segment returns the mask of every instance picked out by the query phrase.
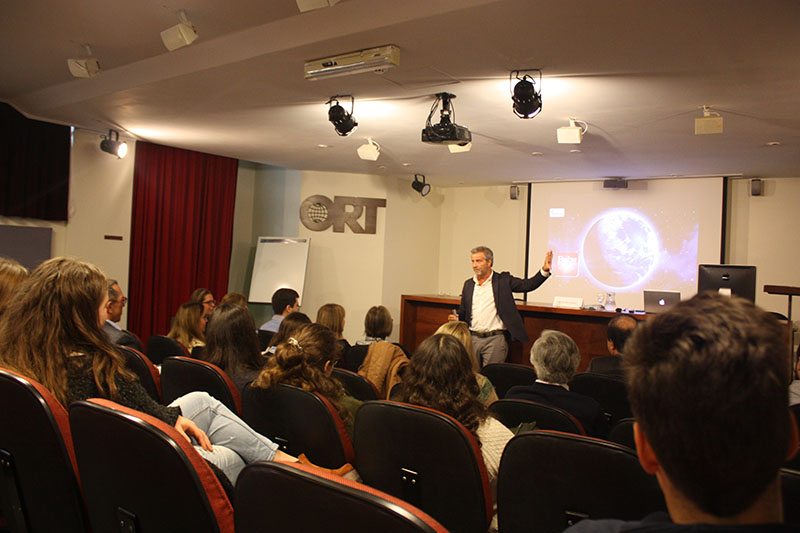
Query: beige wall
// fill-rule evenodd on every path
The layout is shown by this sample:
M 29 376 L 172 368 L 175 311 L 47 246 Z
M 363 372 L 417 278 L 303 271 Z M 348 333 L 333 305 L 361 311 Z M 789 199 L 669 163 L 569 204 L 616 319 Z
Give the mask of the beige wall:
M 128 139 L 129 151 L 126 158 L 118 159 L 99 150 L 100 137 L 98 133 L 81 130 L 74 130 L 70 169 L 70 191 L 67 223 L 53 223 L 37 220 L 0 217 L 0 223 L 53 228 L 52 256 L 72 256 L 96 264 L 109 276 L 118 280 L 124 292 L 128 294 L 128 281 L 134 160 L 135 156 L 135 143 Z M 122 236 L 122 240 L 105 240 L 104 235 Z M 124 328 L 127 317 L 127 310 L 120 321 Z
M 471 275 L 468 250 L 481 243 L 494 249 L 496 268 L 522 275 L 524 264 L 527 188 L 521 185 L 519 200 L 509 200 L 508 186 L 438 189 L 424 199 L 411 189 L 406 178 L 290 170 L 249 163 L 240 163 L 229 290 L 248 291 L 256 238 L 260 235 L 312 237 L 303 309 L 313 320 L 320 305 L 338 301 L 347 309 L 346 337 L 353 342 L 363 335 L 363 316 L 370 306 L 381 303 L 390 309 L 397 325 L 400 318 L 400 295 L 408 293 L 459 294 L 464 280 Z M 54 228 L 52 255 L 71 255 L 98 264 L 108 275 L 118 278 L 127 293 L 134 154 L 134 143 L 129 140 L 130 154 L 122 161 L 99 151 L 99 134 L 76 129 L 71 157 L 71 185 L 68 223 L 52 223 L 36 220 L 0 217 L 0 224 L 41 226 Z M 800 249 L 795 231 L 800 225 L 800 178 L 764 179 L 765 196 L 749 197 L 749 179 L 730 180 L 729 192 L 728 262 L 758 266 L 758 287 L 768 284 L 800 286 Z M 309 231 L 299 223 L 298 211 L 301 200 L 312 194 L 360 196 L 387 199 L 387 208 L 378 209 L 377 235 Z M 758 290 L 757 303 L 769 310 L 785 313 L 787 298 L 767 295 Z M 269 305 L 254 306 L 257 321 L 271 317 Z M 800 321 L 800 298 L 795 298 L 793 318 Z M 122 235 L 123 241 L 104 240 L 104 235 Z
M 733 264 L 755 265 L 757 269 L 756 303 L 767 310 L 787 314 L 788 297 L 763 293 L 763 285 L 800 286 L 800 236 L 797 231 L 800 226 L 800 178 L 763 179 L 764 196 L 754 197 L 749 195 L 750 179 L 729 180 L 729 251 L 727 261 Z M 793 297 L 792 320 L 800 327 L 800 297 Z
M 439 292 L 452 295 L 460 295 L 464 280 L 473 275 L 470 262 L 470 249 L 480 245 L 488 246 L 494 252 L 494 268 L 498 271 L 509 271 L 518 276 L 522 276 L 524 272 L 527 198 L 527 186 L 521 186 L 518 200 L 510 200 L 508 185 L 487 187 L 452 188 L 441 190 L 444 200 L 441 206 L 440 254 L 439 271 Z

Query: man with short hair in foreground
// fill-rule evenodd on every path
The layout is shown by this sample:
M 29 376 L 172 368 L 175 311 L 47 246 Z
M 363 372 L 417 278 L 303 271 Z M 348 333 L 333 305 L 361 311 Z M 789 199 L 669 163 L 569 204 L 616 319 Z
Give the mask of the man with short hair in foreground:
M 570 528 L 569 532 L 645 531 L 649 532 L 716 531 L 796 531 L 800 528 L 784 525 L 779 471 L 785 460 L 797 451 L 798 430 L 787 406 L 789 367 L 782 328 L 772 316 L 746 300 L 704 293 L 640 324 L 626 346 L 623 355 L 631 404 L 636 422 L 633 428 L 639 459 L 644 470 L 655 475 L 664 494 L 669 514 L 652 514 L 640 522 L 613 520 L 584 520 Z

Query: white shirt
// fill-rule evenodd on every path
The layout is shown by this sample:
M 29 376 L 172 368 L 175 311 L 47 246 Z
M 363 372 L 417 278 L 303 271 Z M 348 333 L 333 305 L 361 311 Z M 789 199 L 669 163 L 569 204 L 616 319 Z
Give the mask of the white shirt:
M 505 329 L 505 325 L 497 314 L 492 285 L 493 271 L 491 271 L 488 278 L 484 281 L 482 285 L 478 282 L 477 276 L 473 276 L 474 284 L 472 306 L 471 329 L 480 332 L 486 332 L 496 330 Z

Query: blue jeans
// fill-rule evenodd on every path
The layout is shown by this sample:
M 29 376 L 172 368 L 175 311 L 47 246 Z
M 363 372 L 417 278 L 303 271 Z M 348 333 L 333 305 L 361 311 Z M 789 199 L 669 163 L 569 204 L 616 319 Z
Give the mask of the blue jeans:
M 226 406 L 205 392 L 192 392 L 176 399 L 169 406 L 180 406 L 183 416 L 193 421 L 200 429 L 206 433 L 214 448 L 214 452 L 207 452 L 199 446 L 194 446 L 201 455 L 221 469 L 234 485 L 239 473 L 246 464 L 259 460 L 272 461 L 279 446 L 253 430 Z

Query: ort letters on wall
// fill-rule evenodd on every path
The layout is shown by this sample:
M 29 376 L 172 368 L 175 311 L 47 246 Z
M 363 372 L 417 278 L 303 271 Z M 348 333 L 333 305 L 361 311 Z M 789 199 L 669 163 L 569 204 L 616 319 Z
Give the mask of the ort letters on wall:
M 334 232 L 344 233 L 345 224 L 354 233 L 376 234 L 377 207 L 386 207 L 386 199 L 353 197 L 349 196 L 335 196 L 333 200 L 323 195 L 312 195 L 305 199 L 300 207 L 300 219 L 304 226 L 313 231 L 323 231 L 332 226 Z M 360 224 L 358 220 L 365 213 L 364 227 Z

